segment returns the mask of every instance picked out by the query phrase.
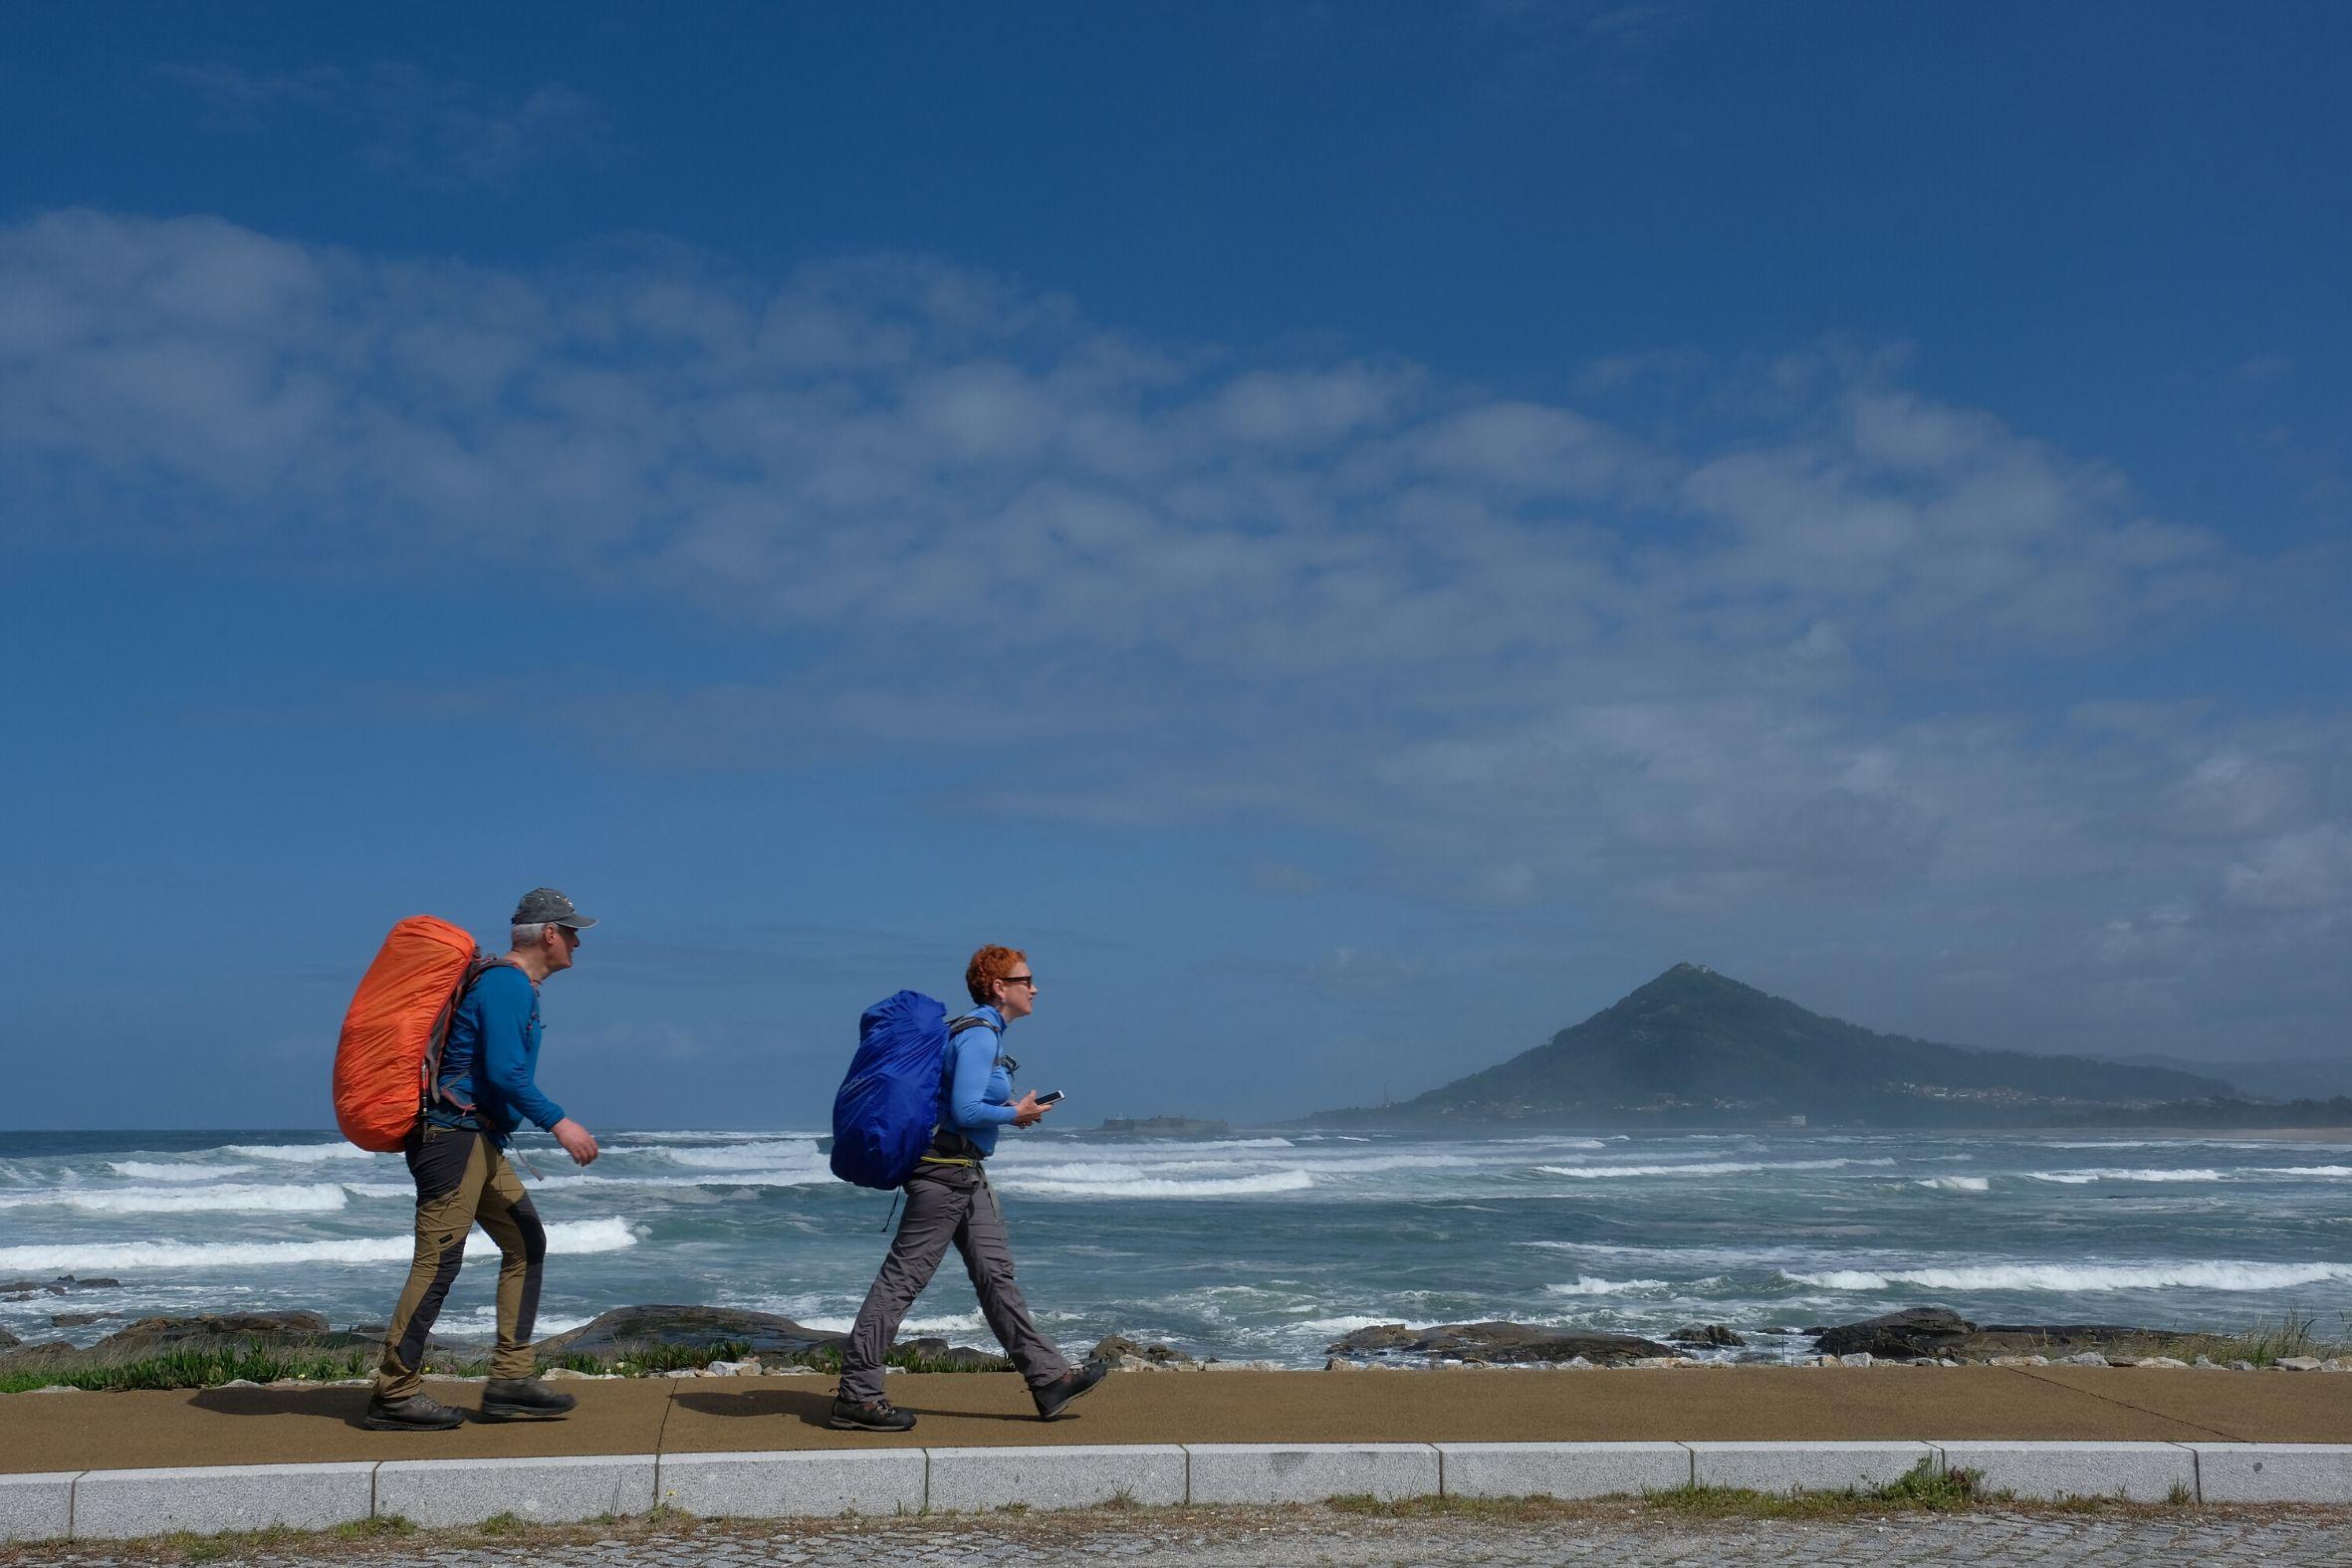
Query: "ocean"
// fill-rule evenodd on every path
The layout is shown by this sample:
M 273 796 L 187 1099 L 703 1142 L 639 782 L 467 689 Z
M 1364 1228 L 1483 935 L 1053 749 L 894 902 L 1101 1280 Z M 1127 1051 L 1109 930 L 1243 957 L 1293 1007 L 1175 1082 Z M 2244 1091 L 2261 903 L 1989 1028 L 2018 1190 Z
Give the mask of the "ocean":
M 2296 1313 L 2341 1332 L 2352 1294 L 2352 1149 L 2340 1143 L 2223 1137 L 1869 1134 L 1534 1135 L 1462 1141 L 1289 1130 L 1198 1140 L 1141 1141 L 1043 1131 L 1009 1136 L 989 1169 L 1011 1225 L 1022 1281 L 1044 1330 L 1073 1349 L 1114 1331 L 1206 1356 L 1317 1367 L 1330 1340 L 1363 1325 L 1513 1319 L 1662 1335 L 1688 1323 L 1725 1323 L 1754 1339 L 1750 1354 L 1803 1354 L 1800 1329 L 1933 1301 L 1983 1322 L 2102 1322 L 2234 1332 Z M 386 1316 L 407 1267 L 412 1191 L 398 1157 L 364 1154 L 326 1132 L 0 1133 L 0 1283 L 69 1274 L 119 1278 L 121 1289 L 0 1302 L 0 1325 L 26 1340 L 95 1341 L 119 1321 L 57 1329 L 50 1314 L 88 1309 L 142 1315 L 308 1307 L 342 1327 Z M 603 1158 L 581 1173 L 544 1137 L 519 1139 L 551 1241 L 540 1333 L 556 1332 L 625 1303 L 697 1303 L 784 1313 L 817 1328 L 845 1329 L 883 1252 L 889 1197 L 832 1180 L 817 1133 L 649 1131 L 603 1133 Z M 992 1344 L 954 1255 L 910 1315 L 907 1332 Z M 439 1326 L 449 1336 L 489 1336 L 495 1253 L 479 1232 Z

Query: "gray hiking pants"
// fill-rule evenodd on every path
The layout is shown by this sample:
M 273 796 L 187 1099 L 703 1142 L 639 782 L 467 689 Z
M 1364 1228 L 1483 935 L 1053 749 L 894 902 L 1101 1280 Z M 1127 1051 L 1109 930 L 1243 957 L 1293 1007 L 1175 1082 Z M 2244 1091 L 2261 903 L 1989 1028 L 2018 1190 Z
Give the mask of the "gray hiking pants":
M 844 1349 L 839 1397 L 862 1402 L 883 1397 L 885 1357 L 905 1314 L 932 1277 L 951 1240 L 964 1257 L 985 1318 L 1027 1384 L 1034 1390 L 1069 1373 L 1069 1363 L 1038 1332 L 1016 1280 L 1007 1232 L 995 1199 L 978 1166 L 923 1166 L 905 1185 L 905 1211 L 888 1253 L 856 1317 Z

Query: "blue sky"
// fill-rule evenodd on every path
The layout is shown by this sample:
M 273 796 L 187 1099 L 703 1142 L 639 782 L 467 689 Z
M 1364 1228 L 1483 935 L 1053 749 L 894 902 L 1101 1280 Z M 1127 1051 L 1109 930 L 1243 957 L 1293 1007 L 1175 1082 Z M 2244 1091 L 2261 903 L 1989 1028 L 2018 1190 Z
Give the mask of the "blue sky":
M 319 1125 L 339 1013 L 384 927 L 429 910 L 491 937 L 523 888 L 559 884 L 604 921 L 549 996 L 545 1084 L 588 1124 L 813 1125 L 870 1000 L 904 984 L 949 994 L 976 942 L 1026 946 L 1047 990 L 1018 1053 L 1078 1120 L 1166 1111 L 1267 1118 L 1413 1091 L 1522 1049 L 1686 958 L 1868 1025 L 1975 1044 L 2239 1058 L 2341 1050 L 2352 994 L 2352 641 L 2343 628 L 2352 499 L 2342 7 L 1568 5 L 966 7 L 35 8 L 1 55 L 0 598 L 12 1125 Z

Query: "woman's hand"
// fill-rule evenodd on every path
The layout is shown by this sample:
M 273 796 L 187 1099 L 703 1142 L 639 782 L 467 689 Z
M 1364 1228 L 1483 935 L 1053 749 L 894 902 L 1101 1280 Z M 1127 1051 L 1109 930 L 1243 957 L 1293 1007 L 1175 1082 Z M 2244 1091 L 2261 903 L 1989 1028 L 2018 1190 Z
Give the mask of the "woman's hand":
M 1027 1091 L 1013 1107 L 1016 1113 L 1013 1124 L 1017 1127 L 1027 1128 L 1042 1120 L 1052 1107 L 1039 1101 L 1036 1091 Z

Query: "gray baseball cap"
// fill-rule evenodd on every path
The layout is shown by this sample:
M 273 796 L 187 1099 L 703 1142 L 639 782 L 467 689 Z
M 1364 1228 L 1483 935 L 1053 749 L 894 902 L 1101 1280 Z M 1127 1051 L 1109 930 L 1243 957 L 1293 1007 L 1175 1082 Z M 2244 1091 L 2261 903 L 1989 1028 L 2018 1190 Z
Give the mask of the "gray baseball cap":
M 560 891 L 550 887 L 539 887 L 522 896 L 510 923 L 518 925 L 549 923 L 576 929 L 585 929 L 596 924 L 595 919 L 581 915 L 571 899 Z

